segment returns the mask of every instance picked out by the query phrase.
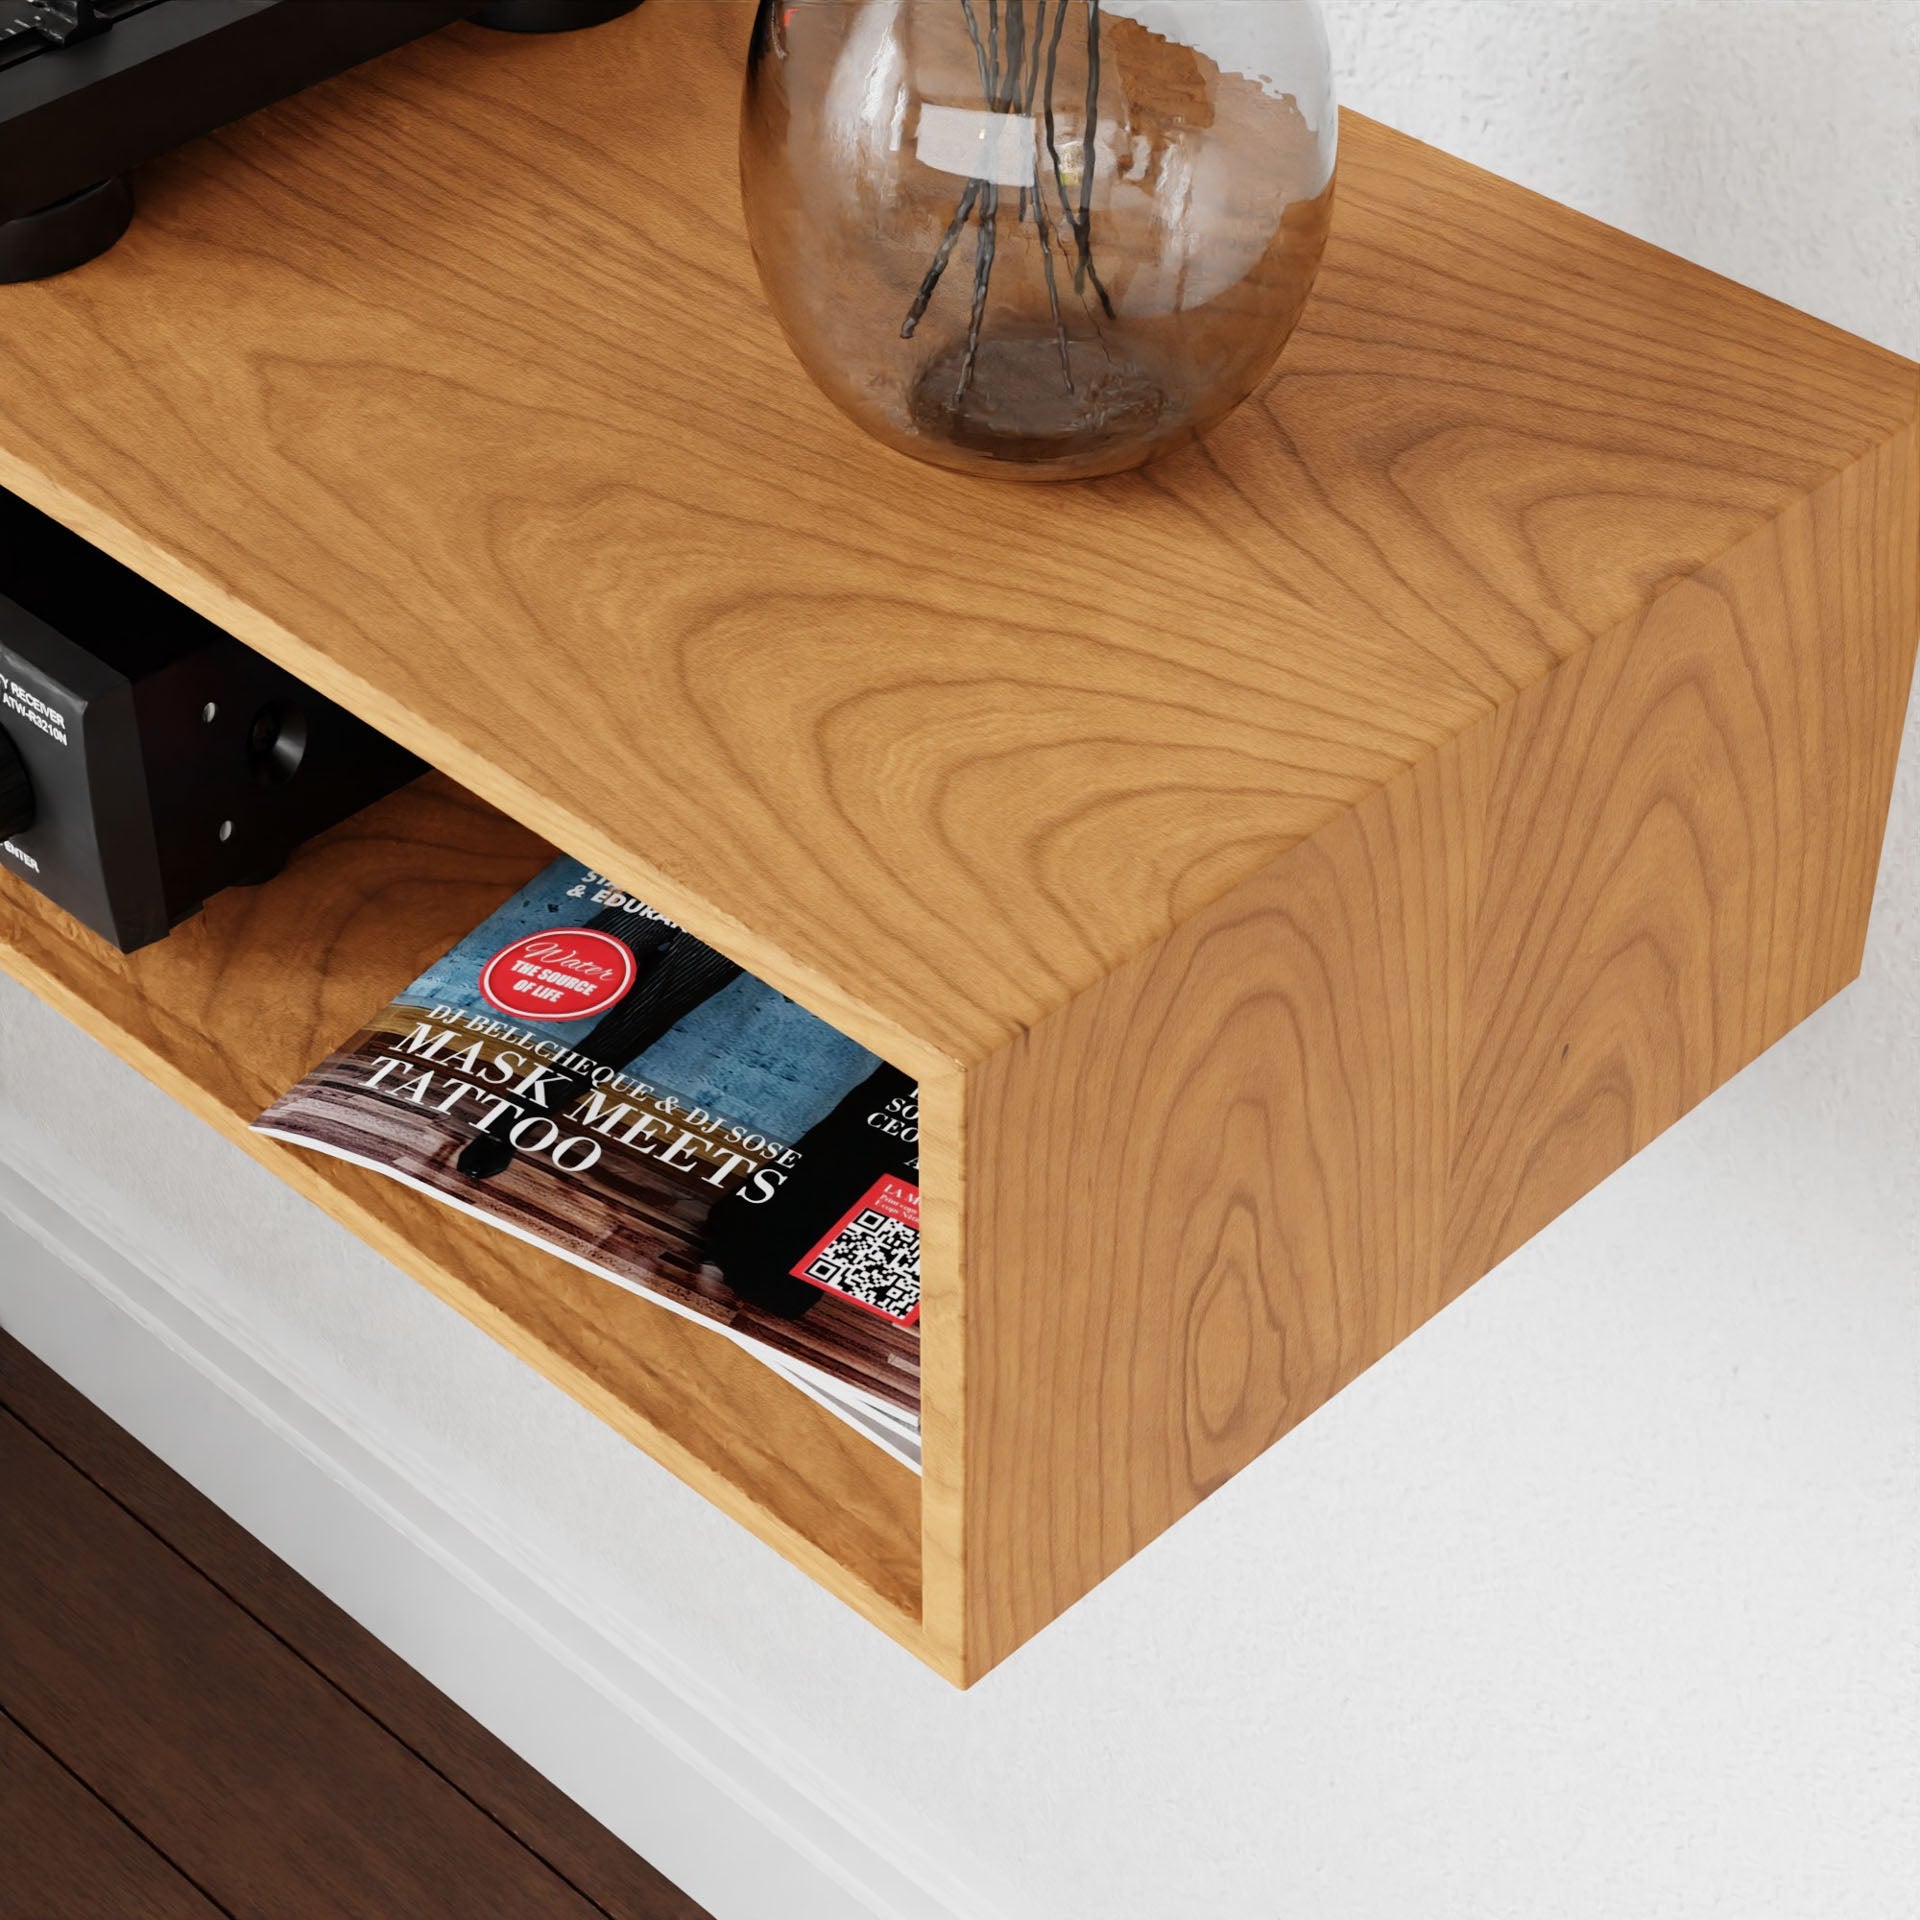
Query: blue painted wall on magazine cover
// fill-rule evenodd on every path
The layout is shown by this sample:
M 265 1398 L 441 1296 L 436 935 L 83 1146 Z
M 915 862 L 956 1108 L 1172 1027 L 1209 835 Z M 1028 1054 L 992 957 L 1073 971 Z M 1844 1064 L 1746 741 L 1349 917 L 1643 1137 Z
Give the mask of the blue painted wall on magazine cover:
M 790 1143 L 820 1119 L 878 1065 L 876 1057 L 757 978 L 743 974 L 683 1019 L 629 1067 L 638 1075 L 682 1099 Z M 554 863 L 472 932 L 400 997 L 412 1006 L 446 1006 L 484 1017 L 500 1017 L 478 991 L 480 970 L 503 947 L 535 931 L 583 926 L 601 909 L 592 898 L 589 869 L 569 858 Z M 563 1042 L 577 1041 L 593 1023 L 518 1023 L 524 1030 Z

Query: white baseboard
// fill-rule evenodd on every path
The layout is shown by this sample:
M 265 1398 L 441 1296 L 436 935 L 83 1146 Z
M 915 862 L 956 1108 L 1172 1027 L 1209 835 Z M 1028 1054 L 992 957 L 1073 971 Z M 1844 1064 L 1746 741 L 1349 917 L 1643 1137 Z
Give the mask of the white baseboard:
M 683 1686 L 671 1666 L 611 1640 L 384 1458 L 5 1160 L 0 1159 L 0 1325 L 721 1920 L 963 1920 L 958 1907 L 884 1858 L 825 1803 L 805 1793 Z

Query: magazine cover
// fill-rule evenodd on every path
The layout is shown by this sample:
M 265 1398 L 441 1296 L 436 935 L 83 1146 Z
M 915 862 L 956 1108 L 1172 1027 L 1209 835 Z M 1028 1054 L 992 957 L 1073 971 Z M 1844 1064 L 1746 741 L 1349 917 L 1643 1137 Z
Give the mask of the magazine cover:
M 376 1169 L 739 1340 L 794 1384 L 918 1470 L 919 1208 L 916 1086 L 904 1075 L 576 861 L 561 859 L 528 884 L 259 1118 L 257 1130 Z

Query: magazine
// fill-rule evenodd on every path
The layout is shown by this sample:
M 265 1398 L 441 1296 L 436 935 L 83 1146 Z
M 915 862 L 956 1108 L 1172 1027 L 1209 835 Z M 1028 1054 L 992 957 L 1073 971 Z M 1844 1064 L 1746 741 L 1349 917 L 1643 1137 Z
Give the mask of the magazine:
M 731 1337 L 795 1386 L 917 1471 L 919 1466 L 919 1215 L 917 1090 L 912 1080 L 583 865 L 562 858 L 530 882 L 258 1119 L 259 1132 L 366 1165 Z

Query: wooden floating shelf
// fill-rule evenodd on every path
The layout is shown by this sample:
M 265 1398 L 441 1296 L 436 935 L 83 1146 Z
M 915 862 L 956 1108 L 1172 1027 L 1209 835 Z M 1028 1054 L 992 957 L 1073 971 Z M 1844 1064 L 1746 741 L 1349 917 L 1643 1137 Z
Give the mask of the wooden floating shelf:
M 1920 621 L 1920 369 L 1361 119 L 1348 118 L 1332 249 L 1279 377 L 1201 448 L 1137 477 L 1045 496 L 1045 564 L 1031 565 L 1035 495 L 920 469 L 858 439 L 799 374 L 763 306 L 742 235 L 732 155 L 747 7 L 680 0 L 584 36 L 531 42 L 451 29 L 149 168 L 128 240 L 79 274 L 0 293 L 0 479 L 445 771 L 315 845 L 267 888 L 223 897 L 161 948 L 123 960 L 0 878 L 0 962 L 953 1680 L 984 1673 L 1852 977 L 1859 965 Z M 373 1176 L 248 1136 L 244 1123 L 541 862 L 541 837 L 602 870 L 921 1080 L 926 1480 L 918 1482 L 724 1342 Z

